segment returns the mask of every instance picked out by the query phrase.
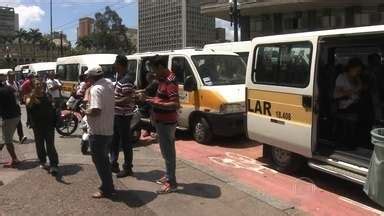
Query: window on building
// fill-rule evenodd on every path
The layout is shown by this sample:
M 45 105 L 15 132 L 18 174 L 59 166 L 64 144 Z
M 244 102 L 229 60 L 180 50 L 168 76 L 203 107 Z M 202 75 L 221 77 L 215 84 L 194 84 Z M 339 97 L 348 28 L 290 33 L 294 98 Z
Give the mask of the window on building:
M 309 83 L 311 63 L 312 44 L 308 42 L 302 42 L 298 43 L 291 43 L 267 45 L 258 46 L 255 51 L 255 57 L 253 65 L 253 71 L 252 78 L 254 83 L 268 85 L 288 86 L 292 87 L 305 88 Z

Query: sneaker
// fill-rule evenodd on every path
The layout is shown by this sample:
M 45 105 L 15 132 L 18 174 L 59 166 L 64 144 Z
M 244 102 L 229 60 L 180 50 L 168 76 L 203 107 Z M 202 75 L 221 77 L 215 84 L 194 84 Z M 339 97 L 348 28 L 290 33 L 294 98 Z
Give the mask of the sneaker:
M 39 165 L 40 170 L 41 169 L 47 170 L 50 168 L 44 163 L 43 163 Z
M 20 139 L 20 144 L 25 144 L 26 140 L 27 142 L 27 137 L 25 136 Z
M 53 176 L 57 176 L 59 171 L 58 167 L 51 167 L 49 171 L 49 173 Z
M 177 188 L 177 184 L 173 185 L 168 182 L 167 182 L 163 184 L 161 188 L 157 191 L 157 194 L 166 194 L 176 192 L 178 187 Z
M 112 173 L 120 173 L 120 169 L 118 164 L 113 164 L 112 163 L 111 168 Z
M 20 165 L 20 161 L 18 160 L 14 160 L 10 162 L 9 162 L 4 165 L 3 164 L 3 168 L 15 168 L 19 163 Z
M 129 170 L 125 169 L 123 170 L 116 175 L 117 178 L 125 178 L 123 177 L 133 176 L 133 172 L 130 168 Z
M 167 182 L 168 182 L 168 178 L 165 176 L 161 178 L 157 180 L 156 179 L 156 184 L 163 185 Z

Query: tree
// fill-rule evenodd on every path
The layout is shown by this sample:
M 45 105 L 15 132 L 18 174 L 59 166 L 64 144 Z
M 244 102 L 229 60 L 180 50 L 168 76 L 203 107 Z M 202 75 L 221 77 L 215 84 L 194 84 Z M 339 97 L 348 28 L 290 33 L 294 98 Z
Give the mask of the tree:
M 131 53 L 135 51 L 134 47 L 131 42 L 127 36 L 127 28 L 122 22 L 122 18 L 118 14 L 118 13 L 107 6 L 103 13 L 99 12 L 95 14 L 95 32 L 87 37 L 79 39 L 77 43 L 77 48 L 82 48 L 88 50 L 95 50 L 99 52 L 108 53 Z
M 36 58 L 36 44 L 41 42 L 43 38 L 43 36 L 39 29 L 33 29 L 31 28 L 27 34 L 28 35 L 27 37 L 32 44 L 33 48 L 33 57 Z
M 25 29 L 21 28 L 19 29 L 21 30 L 16 31 L 16 38 L 18 42 L 19 48 L 19 53 L 21 58 L 23 58 L 23 42 L 27 40 L 27 31 Z

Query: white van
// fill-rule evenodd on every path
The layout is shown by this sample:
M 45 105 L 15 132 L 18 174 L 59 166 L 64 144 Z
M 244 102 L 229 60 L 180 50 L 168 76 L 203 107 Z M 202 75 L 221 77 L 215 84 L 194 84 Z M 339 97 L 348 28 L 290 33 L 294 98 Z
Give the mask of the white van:
M 376 125 L 382 123 L 384 99 L 384 66 L 383 62 L 384 52 L 384 25 L 376 26 L 342 29 L 283 35 L 260 37 L 254 39 L 252 43 L 246 77 L 247 113 L 247 128 L 249 138 L 264 144 L 264 156 L 270 157 L 278 169 L 285 170 L 297 168 L 300 163 L 306 161 L 310 167 L 361 184 L 365 183 L 373 147 L 370 138 L 370 130 Z M 337 96 L 341 90 L 345 92 L 343 85 L 361 86 L 342 97 Z M 347 101 L 352 102 L 348 107 L 344 107 Z M 352 81 L 346 81 L 345 77 Z
M 239 135 L 244 133 L 244 129 L 243 120 L 245 112 L 245 72 L 246 66 L 241 57 L 234 53 L 228 52 L 216 52 L 208 50 L 185 49 L 172 51 L 137 54 L 128 56 L 130 71 L 137 71 L 136 84 L 140 89 L 144 89 L 148 84 L 146 80 L 146 74 L 152 70 L 147 63 L 153 56 L 158 55 L 168 59 L 168 68 L 175 73 L 179 85 L 179 89 L 181 108 L 179 111 L 179 129 L 190 129 L 193 133 L 194 139 L 200 143 L 209 143 L 212 139 L 214 135 L 229 136 Z
M 47 73 L 54 72 L 55 72 L 56 68 L 56 62 L 43 62 L 39 63 L 36 63 L 30 64 L 29 63 L 28 68 L 30 72 L 35 74 L 40 77 L 45 77 Z
M 69 97 L 73 91 L 79 79 L 79 76 L 83 73 L 90 67 L 96 65 L 100 65 L 103 69 L 105 73 L 105 77 L 113 80 L 115 79 L 115 75 L 113 67 L 117 54 L 89 54 L 87 55 L 83 55 L 58 58 L 56 64 L 57 64 L 56 73 L 58 77 L 63 83 L 63 89 L 62 93 L 64 97 Z
M 247 62 L 251 45 L 251 41 L 243 41 L 239 42 L 230 42 L 222 43 L 208 44 L 204 46 L 204 49 L 207 49 L 215 51 L 224 52 L 232 52 L 236 53 L 243 58 L 244 61 Z
M 8 75 L 9 72 L 14 70 L 10 69 L 0 69 L 0 75 L 4 75 L 2 76 L 6 75 L 4 76 Z

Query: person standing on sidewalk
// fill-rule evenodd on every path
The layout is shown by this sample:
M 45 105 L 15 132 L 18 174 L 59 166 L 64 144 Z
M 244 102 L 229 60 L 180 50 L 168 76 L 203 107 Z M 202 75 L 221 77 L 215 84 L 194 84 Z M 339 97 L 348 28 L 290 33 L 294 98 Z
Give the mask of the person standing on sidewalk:
M 112 172 L 117 173 L 117 178 L 121 178 L 133 175 L 132 167 L 133 157 L 133 153 L 132 132 L 130 128 L 130 123 L 132 119 L 135 106 L 135 87 L 133 83 L 133 79 L 130 75 L 127 70 L 128 64 L 128 59 L 124 56 L 120 55 L 116 57 L 115 66 L 117 74 L 117 80 L 115 86 L 115 107 L 114 128 L 114 132 L 112 144 L 111 149 L 111 158 Z M 120 149 L 122 147 L 124 154 L 124 160 L 123 169 L 121 172 L 119 167 L 118 160 Z
M 111 167 L 108 155 L 113 136 L 114 114 L 114 100 L 113 83 L 103 77 L 104 73 L 99 65 L 88 69 L 85 73 L 87 80 L 93 85 L 90 87 L 89 94 L 90 100 L 87 109 L 84 111 L 86 115 L 90 135 L 89 140 L 92 158 L 102 183 L 99 192 L 95 193 L 92 197 L 97 199 L 100 198 L 109 197 L 115 194 L 115 189 L 113 183 Z
M 53 72 L 49 72 L 51 73 L 48 73 L 48 77 L 46 82 L 47 90 L 48 95 L 51 96 L 55 106 L 56 110 L 60 110 L 61 102 L 61 89 L 62 85 L 61 82 L 56 79 L 55 80 L 55 75 Z
M 8 74 L 8 78 L 6 81 L 6 85 L 13 88 L 15 92 L 15 95 L 17 103 L 20 110 L 20 99 L 21 101 L 20 92 L 20 86 L 18 82 L 16 82 L 16 75 L 14 71 L 9 71 Z M 17 132 L 19 139 L 20 144 L 24 144 L 26 142 L 27 138 L 28 137 L 24 136 L 22 121 L 20 120 L 19 124 L 17 126 Z
M 13 143 L 13 137 L 20 119 L 21 114 L 20 109 L 16 101 L 16 98 L 14 93 L 14 89 L 8 86 L 4 82 L 6 78 L 4 75 L 0 75 L 0 115 L 2 119 L 3 123 L 2 128 L 2 136 L 3 140 L 0 144 L 0 152 L 5 145 L 11 157 L 12 161 L 3 166 L 9 168 L 16 166 L 19 162 L 15 150 Z
M 153 98 L 148 98 L 147 100 L 152 106 L 152 113 L 155 126 L 158 134 L 161 152 L 165 161 L 166 169 L 166 175 L 156 182 L 163 185 L 158 192 L 159 194 L 170 193 L 177 190 L 176 171 L 176 161 L 175 138 L 175 134 L 178 117 L 177 111 L 180 106 L 179 99 L 178 86 L 175 74 L 169 70 L 167 66 L 168 64 L 167 59 L 159 56 L 155 56 L 152 61 L 152 65 L 159 81 L 159 84 L 156 96 Z
M 33 130 L 34 136 L 35 138 L 36 150 L 40 164 L 40 167 L 44 169 L 49 169 L 50 173 L 55 177 L 58 173 L 58 162 L 59 164 L 58 155 L 54 144 L 55 124 L 56 116 L 55 109 L 52 104 L 52 102 L 46 93 L 45 94 L 43 83 L 36 81 L 35 86 L 30 97 L 26 99 L 26 104 L 28 115 L 28 124 Z M 50 164 L 49 168 L 46 165 L 47 160 L 47 156 L 48 156 Z

